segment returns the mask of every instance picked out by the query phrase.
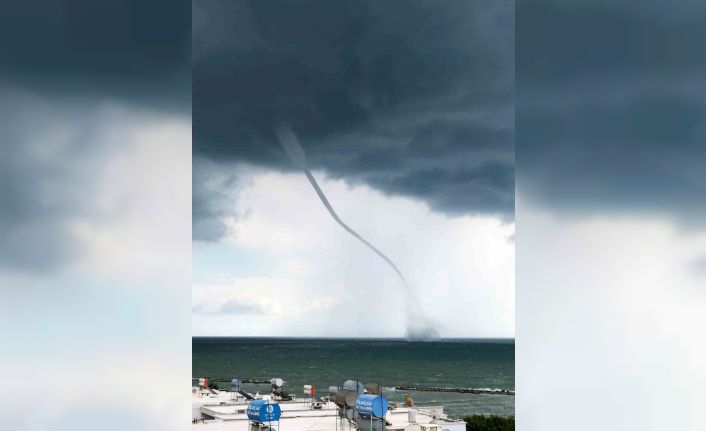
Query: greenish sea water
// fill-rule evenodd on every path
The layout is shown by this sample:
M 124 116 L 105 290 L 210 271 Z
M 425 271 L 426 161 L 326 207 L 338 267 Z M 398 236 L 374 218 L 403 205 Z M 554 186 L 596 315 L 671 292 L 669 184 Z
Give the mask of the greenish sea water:
M 346 379 L 356 379 L 366 383 L 378 383 L 387 388 L 384 394 L 391 402 L 401 402 L 407 394 L 412 396 L 418 406 L 444 404 L 446 413 L 453 417 L 474 414 L 514 415 L 514 395 L 446 393 L 441 392 L 395 391 L 388 388 L 401 385 L 501 389 L 514 390 L 514 339 L 450 340 L 430 342 L 411 342 L 403 340 L 231 338 L 193 337 L 192 342 L 192 377 L 209 377 L 224 389 L 232 378 L 268 380 L 273 377 L 280 377 L 285 381 L 284 390 L 301 398 L 303 384 L 314 384 L 317 388 L 317 396 L 325 396 L 328 387 L 342 384 Z M 269 392 L 269 385 L 244 384 L 243 388 L 249 392 Z

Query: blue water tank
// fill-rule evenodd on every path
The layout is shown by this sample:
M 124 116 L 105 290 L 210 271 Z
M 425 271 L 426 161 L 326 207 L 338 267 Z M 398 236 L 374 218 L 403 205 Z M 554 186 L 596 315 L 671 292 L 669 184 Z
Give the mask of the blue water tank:
M 259 399 L 249 402 L 247 409 L 247 415 L 250 420 L 258 422 L 262 422 L 279 421 L 281 414 L 281 407 L 276 403 L 271 403 L 266 400 Z
M 377 417 L 383 419 L 388 409 L 388 402 L 384 396 L 380 395 L 365 394 L 363 395 L 359 395 L 356 401 L 355 409 L 360 415 Z

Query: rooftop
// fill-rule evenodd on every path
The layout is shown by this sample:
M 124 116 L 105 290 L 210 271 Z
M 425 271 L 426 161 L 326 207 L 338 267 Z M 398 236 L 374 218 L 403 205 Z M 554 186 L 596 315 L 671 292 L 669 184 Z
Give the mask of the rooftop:
M 195 431 L 251 431 L 251 425 L 245 412 L 249 401 L 237 393 L 222 391 L 209 391 L 192 387 L 192 418 L 199 420 L 191 427 Z M 320 403 L 320 408 L 313 408 L 311 398 L 288 401 L 277 401 L 282 411 L 279 423 L 272 423 L 272 428 L 278 431 L 356 431 L 355 423 L 339 417 L 337 405 L 330 401 Z M 392 403 L 385 417 L 388 431 L 465 431 L 465 421 L 448 419 L 443 412 L 443 406 L 431 406 L 417 407 L 399 406 Z M 272 399 L 268 394 L 259 398 Z

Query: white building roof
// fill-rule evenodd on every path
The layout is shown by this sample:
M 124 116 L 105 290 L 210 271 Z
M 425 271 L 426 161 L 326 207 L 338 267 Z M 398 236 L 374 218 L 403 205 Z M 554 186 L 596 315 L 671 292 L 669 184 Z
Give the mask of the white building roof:
M 250 423 L 245 412 L 248 402 L 242 397 L 235 399 L 232 392 L 217 391 L 206 396 L 193 396 L 192 401 L 195 417 L 201 416 L 209 418 L 193 424 L 193 431 L 250 431 Z M 323 403 L 320 409 L 312 409 L 311 400 L 298 399 L 294 401 L 279 402 L 282 413 L 279 424 L 273 422 L 272 426 L 279 431 L 355 431 L 355 424 L 351 424 L 347 420 L 339 418 L 336 405 L 331 402 Z M 465 431 L 465 422 L 457 420 L 450 420 L 443 414 L 443 406 L 414 407 L 417 412 L 415 424 L 410 422 L 409 407 L 394 407 L 388 412 L 385 418 L 388 424 L 387 430 L 428 431 Z

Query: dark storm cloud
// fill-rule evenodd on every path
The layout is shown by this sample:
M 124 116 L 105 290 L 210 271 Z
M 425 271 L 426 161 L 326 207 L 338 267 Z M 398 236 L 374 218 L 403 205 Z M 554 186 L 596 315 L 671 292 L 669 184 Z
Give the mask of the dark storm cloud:
M 0 203 L 0 268 L 28 271 L 45 271 L 57 268 L 69 261 L 79 252 L 78 242 L 70 226 L 70 221 L 86 215 L 91 203 L 85 197 L 91 194 L 98 168 L 95 163 L 103 150 L 99 144 L 99 136 L 109 113 L 101 110 L 88 113 L 69 110 L 60 105 L 49 103 L 43 98 L 16 90 L 5 90 L 6 99 L 0 100 L 0 116 L 5 122 L 0 131 Z
M 225 236 L 227 232 L 227 228 L 222 220 L 227 214 L 224 208 L 219 205 L 224 199 L 226 193 L 212 190 L 203 190 L 203 186 L 198 182 L 198 178 L 195 175 L 192 179 L 192 236 L 194 240 L 205 241 L 215 241 Z
M 282 170 L 294 169 L 273 135 L 273 123 L 278 120 L 287 121 L 299 136 L 312 168 L 325 170 L 329 176 L 375 187 L 385 192 L 420 198 L 438 211 L 450 213 L 485 213 L 508 216 L 513 212 L 514 181 L 513 108 L 513 3 L 500 1 L 475 2 L 375 1 L 251 1 L 216 1 L 193 3 L 193 115 L 194 153 L 202 158 L 245 162 Z
M 432 207 L 441 208 L 450 213 L 466 213 L 470 207 L 479 212 L 498 212 L 498 207 L 509 213 L 513 210 L 513 196 L 507 192 L 514 189 L 514 165 L 507 163 L 486 163 L 477 168 L 450 169 L 441 167 L 421 169 L 403 176 L 385 175 L 379 175 L 371 176 L 369 180 L 372 186 L 394 193 L 418 197 L 427 200 Z
M 226 235 L 228 229 L 224 223 L 224 219 L 228 217 L 235 217 L 240 215 L 234 213 L 232 208 L 235 201 L 235 196 L 237 188 L 237 179 L 231 166 L 219 166 L 213 162 L 195 157 L 192 163 L 192 238 L 201 241 L 215 241 Z
M 190 110 L 190 2 L 178 0 L 128 0 L 112 1 L 66 0 L 62 1 L 8 0 L 0 3 L 0 116 L 3 120 L 0 135 L 0 268 L 35 273 L 60 269 L 83 251 L 73 225 L 80 219 L 95 216 L 96 199 L 92 193 L 108 147 L 121 148 L 127 143 L 106 140 L 106 134 L 130 138 L 120 133 L 131 107 L 176 111 L 179 116 Z M 123 106 L 122 110 L 109 108 L 117 105 Z
M 53 1 L 29 0 L 8 0 L 0 4 L 0 56 L 2 63 L 0 78 L 4 81 L 46 93 L 53 93 L 125 98 L 135 102 L 157 104 L 161 107 L 178 105 L 177 109 L 188 109 L 190 94 L 190 2 L 183 0 L 130 0 L 108 1 L 74 0 Z
M 645 2 L 625 7 L 603 2 L 542 0 L 520 5 L 517 17 L 518 182 L 546 203 L 569 209 L 592 210 L 618 209 L 673 214 L 685 221 L 702 223 L 706 218 L 706 96 L 706 29 L 702 19 L 706 10 L 704 2 Z

